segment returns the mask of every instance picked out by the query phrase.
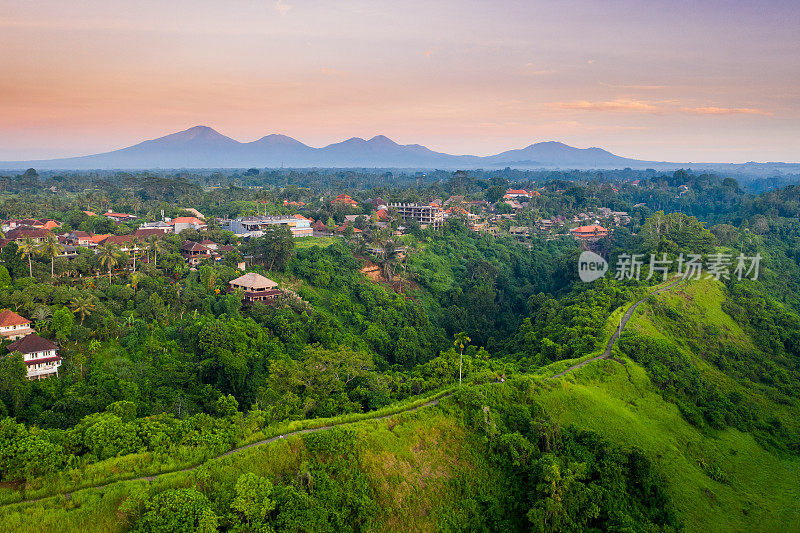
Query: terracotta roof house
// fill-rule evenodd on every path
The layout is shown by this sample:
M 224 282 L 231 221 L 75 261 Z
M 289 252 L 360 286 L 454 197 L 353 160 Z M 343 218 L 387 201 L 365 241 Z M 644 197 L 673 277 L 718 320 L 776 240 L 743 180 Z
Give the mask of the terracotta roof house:
M 20 352 L 23 356 L 27 369 L 27 375 L 28 379 L 41 379 L 54 374 L 57 375 L 62 359 L 57 352 L 57 345 L 50 341 L 41 337 L 34 332 L 14 342 L 7 347 L 8 353 Z
M 111 244 L 117 245 L 119 247 L 124 251 L 133 248 L 132 241 L 134 235 L 106 235 L 104 239 L 100 240 L 98 244 L 102 245 Z
M 195 255 L 206 254 L 209 252 L 209 248 L 200 243 L 192 241 L 185 241 L 181 247 L 181 254 L 190 256 Z
M 168 223 L 173 226 L 173 232 L 177 234 L 184 230 L 188 229 L 203 230 L 207 229 L 207 224 L 196 217 L 177 217 Z
M 313 225 L 313 231 L 314 235 L 319 236 L 323 236 L 330 235 L 330 231 L 322 221 L 321 219 L 316 221 Z
M 98 216 L 96 215 L 98 214 L 92 211 L 83 211 L 83 213 L 90 217 L 94 216 Z
M 375 216 L 376 220 L 386 222 L 388 222 L 390 218 L 389 214 L 387 209 L 380 209 L 376 211 Z
M 8 309 L 0 311 L 0 335 L 3 339 L 10 340 L 16 340 L 34 332 L 34 330 L 30 327 L 31 321 Z
M 141 228 L 141 227 L 134 232 L 134 236 L 140 239 L 147 239 L 154 236 L 157 237 L 162 237 L 166 233 L 159 228 Z
M 5 236 L 6 239 L 12 241 L 21 241 L 27 238 L 31 239 L 35 242 L 42 242 L 53 235 L 49 230 L 41 229 L 37 229 L 29 227 L 22 227 L 14 229 L 7 232 Z
M 351 224 L 349 220 L 345 220 L 345 222 L 341 225 L 335 228 L 333 232 L 338 233 L 344 234 L 348 227 L 352 226 L 354 234 L 355 233 L 362 233 L 362 231 Z
M 277 287 L 277 283 L 259 274 L 251 272 L 234 279 L 229 282 L 230 290 L 242 289 L 244 292 L 243 297 L 243 301 L 253 302 L 260 301 L 268 301 L 273 300 L 283 293 Z
M 340 194 L 330 203 L 335 204 L 340 204 L 347 205 L 353 207 L 359 204 L 354 200 L 347 194 Z
M 87 247 L 96 244 L 92 239 L 92 234 L 84 231 L 79 230 L 75 230 L 70 233 L 66 236 L 66 240 L 68 244 Z
M 203 244 L 192 241 L 186 241 L 182 244 L 180 252 L 181 254 L 190 266 L 195 266 L 205 259 L 213 259 L 217 260 L 221 259 L 221 256 L 211 249 Z
M 589 225 L 587 226 L 580 226 L 572 229 L 571 232 L 574 237 L 579 240 L 591 240 L 606 237 L 609 233 L 607 229 L 599 225 Z

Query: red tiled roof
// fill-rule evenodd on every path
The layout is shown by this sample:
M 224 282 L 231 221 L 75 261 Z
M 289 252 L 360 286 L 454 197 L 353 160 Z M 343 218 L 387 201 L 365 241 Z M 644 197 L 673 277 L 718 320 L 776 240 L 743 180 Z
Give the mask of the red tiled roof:
M 607 233 L 608 231 L 607 229 L 599 225 L 590 225 L 586 226 L 580 226 L 572 229 L 571 232 L 579 234 L 596 234 Z
M 12 352 L 17 351 L 24 354 L 34 353 L 39 352 L 57 349 L 57 345 L 50 341 L 41 337 L 37 333 L 33 333 L 18 340 L 7 346 L 7 351 Z
M 174 225 L 177 223 L 181 223 L 197 225 L 204 225 L 205 223 L 200 220 L 196 217 L 177 217 L 168 223 L 172 224 L 170 225 Z
M 44 229 L 24 228 L 18 228 L 8 231 L 6 234 L 6 238 L 10 240 L 19 240 L 27 238 L 47 238 L 53 234 L 49 231 Z
M 155 228 L 139 228 L 134 232 L 134 236 L 138 238 L 147 238 L 153 236 L 162 236 L 165 234 L 162 230 Z
M 27 319 L 8 309 L 6 309 L 0 312 L 0 327 L 4 327 L 31 324 L 30 320 Z
M 107 235 L 103 240 L 99 241 L 99 244 L 116 244 L 131 243 L 133 235 Z
M 182 251 L 197 252 L 207 252 L 209 251 L 207 247 L 199 243 L 192 241 L 186 241 L 182 244 L 181 249 Z
M 123 213 L 106 212 L 108 213 L 104 213 L 104 216 L 108 217 L 119 218 L 137 218 L 135 217 L 137 216 Z

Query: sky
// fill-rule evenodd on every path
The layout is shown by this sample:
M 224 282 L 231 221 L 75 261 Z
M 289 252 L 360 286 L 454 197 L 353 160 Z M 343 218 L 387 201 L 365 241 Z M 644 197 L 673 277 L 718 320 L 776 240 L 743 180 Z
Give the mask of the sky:
M 272 133 L 283 133 L 313 146 L 383 134 L 402 144 L 418 143 L 447 153 L 485 155 L 553 139 L 581 148 L 598 146 L 623 156 L 649 160 L 691 162 L 800 161 L 800 0 L 699 0 L 441 1 L 173 0 L 103 1 L 0 0 L 0 161 L 96 154 L 202 124 L 243 142 Z

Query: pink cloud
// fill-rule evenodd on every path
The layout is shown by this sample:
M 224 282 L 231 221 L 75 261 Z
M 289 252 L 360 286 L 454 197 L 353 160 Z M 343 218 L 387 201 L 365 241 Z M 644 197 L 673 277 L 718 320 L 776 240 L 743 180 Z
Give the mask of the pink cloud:
M 702 115 L 721 115 L 744 114 L 754 115 L 773 116 L 773 112 L 754 108 L 727 108 L 712 106 L 705 107 L 698 107 L 690 108 L 686 107 L 682 108 L 682 111 L 688 113 Z
M 661 111 L 659 107 L 647 101 L 620 98 L 615 100 L 596 102 L 592 102 L 583 100 L 564 102 L 556 102 L 548 104 L 549 107 L 571 110 L 600 111 L 622 111 L 645 112 L 656 112 Z

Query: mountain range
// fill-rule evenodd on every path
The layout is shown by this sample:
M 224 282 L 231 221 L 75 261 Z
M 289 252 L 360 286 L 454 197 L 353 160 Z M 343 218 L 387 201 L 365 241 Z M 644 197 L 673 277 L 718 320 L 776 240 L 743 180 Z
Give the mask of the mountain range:
M 454 155 L 434 151 L 419 144 L 400 145 L 380 134 L 367 140 L 356 137 L 320 148 L 314 148 L 285 135 L 271 134 L 251 142 L 240 142 L 224 135 L 207 126 L 196 126 L 186 130 L 117 150 L 99 154 L 57 159 L 0 162 L 0 169 L 17 170 L 31 167 L 42 170 L 68 169 L 81 170 L 209 168 L 272 168 L 283 167 L 306 168 L 405 168 L 409 169 L 500 168 L 573 168 L 577 169 L 598 168 L 653 168 L 662 169 L 683 167 L 687 164 L 636 160 L 618 156 L 600 148 L 577 148 L 553 141 L 535 143 L 521 149 L 510 150 L 492 156 Z M 800 171 L 800 165 L 776 163 L 770 165 L 790 165 L 783 171 Z M 707 164 L 706 169 L 715 166 L 737 167 L 728 164 Z

